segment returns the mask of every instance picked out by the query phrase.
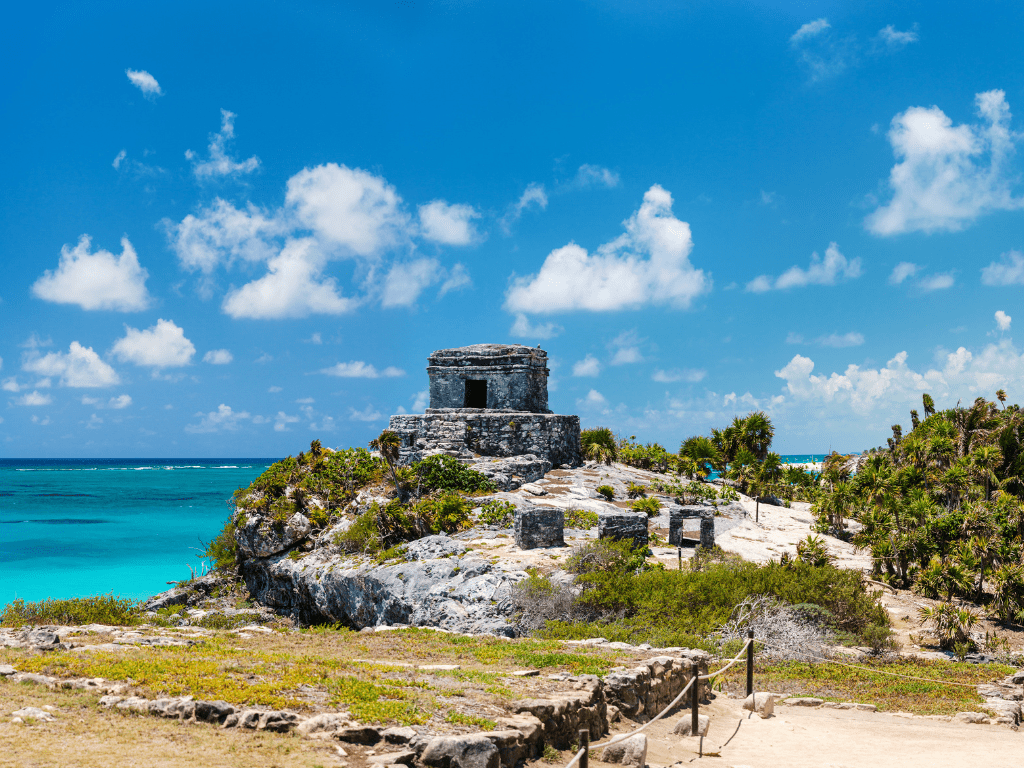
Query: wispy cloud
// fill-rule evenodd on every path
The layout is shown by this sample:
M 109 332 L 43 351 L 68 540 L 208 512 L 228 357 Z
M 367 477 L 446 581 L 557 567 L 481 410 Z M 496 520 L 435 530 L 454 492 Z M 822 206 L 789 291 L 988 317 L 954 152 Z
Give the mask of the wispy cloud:
M 145 97 L 153 99 L 164 94 L 156 78 L 146 70 L 135 70 L 127 69 L 126 74 L 130 82 L 142 92 Z

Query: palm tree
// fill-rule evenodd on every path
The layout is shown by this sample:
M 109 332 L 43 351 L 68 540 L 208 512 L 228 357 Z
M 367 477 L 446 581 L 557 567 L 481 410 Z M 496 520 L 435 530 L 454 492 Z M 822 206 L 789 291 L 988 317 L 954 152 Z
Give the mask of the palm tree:
M 935 406 L 933 398 L 928 393 L 924 393 L 922 397 L 922 401 L 925 418 L 926 419 L 935 413 Z
M 1007 395 L 1005 389 L 999 389 L 996 393 L 996 397 L 1003 406 L 1005 410 L 1005 404 L 1007 399 Z
M 742 422 L 742 442 L 755 456 L 760 461 L 764 461 L 768 454 L 774 435 L 774 427 L 768 416 L 763 411 L 757 411 L 748 415 Z
M 985 481 L 985 499 L 988 500 L 990 495 L 990 485 L 992 480 L 999 482 L 994 470 L 1002 464 L 1002 454 L 998 447 L 991 445 L 987 445 L 976 448 L 972 455 L 972 463 L 979 470 Z
M 695 436 L 687 439 L 681 444 L 679 455 L 693 460 L 697 465 L 698 469 L 697 474 L 703 479 L 710 475 L 712 469 L 718 466 L 721 457 L 712 440 L 704 436 Z
M 404 503 L 408 495 L 400 483 L 396 471 L 396 467 L 400 454 L 400 437 L 396 432 L 385 429 L 380 435 L 369 443 L 369 447 L 378 451 L 389 470 L 400 501 Z

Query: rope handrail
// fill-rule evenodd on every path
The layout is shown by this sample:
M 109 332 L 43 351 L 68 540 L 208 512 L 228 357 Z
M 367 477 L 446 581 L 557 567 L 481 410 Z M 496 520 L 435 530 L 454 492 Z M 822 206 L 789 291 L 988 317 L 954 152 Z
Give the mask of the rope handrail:
M 977 684 L 968 684 L 951 681 L 947 681 L 908 675 L 857 665 L 813 655 L 809 653 L 785 648 L 761 641 L 764 646 L 800 655 L 819 662 L 835 664 L 872 673 L 918 681 L 976 689 Z
M 663 717 L 674 708 L 687 692 L 695 680 L 705 680 L 719 675 L 740 660 L 740 656 L 745 652 L 751 641 L 748 639 L 734 658 L 723 668 L 707 675 L 692 677 L 672 702 L 667 705 L 659 714 L 646 723 L 625 734 L 619 734 L 605 742 L 591 745 L 591 749 L 609 746 L 622 741 L 641 732 Z M 579 755 L 565 767 L 571 768 Z
M 572 768 L 579 760 L 584 754 L 587 750 L 585 748 L 581 748 L 567 765 L 566 768 Z

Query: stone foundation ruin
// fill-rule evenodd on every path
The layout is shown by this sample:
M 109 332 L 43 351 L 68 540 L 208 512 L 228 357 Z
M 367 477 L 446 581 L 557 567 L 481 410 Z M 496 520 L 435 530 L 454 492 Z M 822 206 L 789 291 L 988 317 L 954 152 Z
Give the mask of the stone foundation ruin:
M 428 358 L 430 406 L 423 415 L 393 415 L 388 428 L 400 436 L 400 463 L 407 464 L 436 453 L 443 453 L 469 461 L 490 457 L 534 456 L 551 464 L 548 468 L 566 465 L 575 467 L 581 464 L 579 416 L 552 414 L 548 408 L 546 351 L 521 345 L 481 344 L 435 351 Z

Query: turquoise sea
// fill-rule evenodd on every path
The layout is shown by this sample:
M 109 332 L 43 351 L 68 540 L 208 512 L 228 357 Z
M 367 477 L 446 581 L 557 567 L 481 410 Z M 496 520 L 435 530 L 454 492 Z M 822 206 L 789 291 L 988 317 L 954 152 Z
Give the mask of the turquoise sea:
M 30 601 L 108 593 L 138 599 L 166 590 L 168 582 L 189 577 L 189 566 L 201 569 L 200 549 L 221 530 L 230 508 L 228 503 L 235 489 L 246 486 L 276 459 L 184 459 L 132 460 L 114 459 L 22 460 L 0 459 L 0 607 L 18 597 Z M 822 461 L 825 455 L 783 455 L 785 463 Z
M 0 459 L 0 607 L 18 597 L 30 601 L 108 593 L 138 599 L 169 589 L 166 583 L 190 577 L 189 565 L 201 569 L 200 549 L 222 528 L 230 509 L 228 502 L 235 489 L 246 486 L 276 459 L 170 459 L 130 460 L 117 459 L 23 460 Z

